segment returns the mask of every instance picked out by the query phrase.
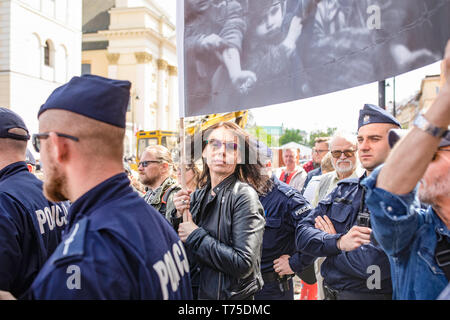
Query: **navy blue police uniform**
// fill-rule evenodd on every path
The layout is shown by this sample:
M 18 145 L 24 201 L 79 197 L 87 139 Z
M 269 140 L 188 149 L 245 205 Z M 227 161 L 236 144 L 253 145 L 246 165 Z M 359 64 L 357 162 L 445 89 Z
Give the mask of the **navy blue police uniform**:
M 125 173 L 119 173 L 105 180 L 74 201 L 69 211 L 69 222 L 61 243 L 46 263 L 33 283 L 30 292 L 31 297 L 36 299 L 193 299 L 187 257 L 183 244 L 169 222 L 150 206 L 131 188 L 128 177 Z M 71 78 L 69 82 L 53 92 L 39 111 L 38 117 L 48 109 L 64 109 L 124 129 L 131 82 L 114 80 L 92 75 Z
M 364 202 L 365 191 L 361 183 L 365 176 L 358 178 L 350 178 L 340 181 L 335 189 L 324 199 L 317 206 L 297 227 L 296 238 L 298 249 L 314 257 L 326 257 L 321 267 L 321 273 L 324 279 L 325 299 L 390 299 L 392 295 L 392 289 L 389 259 L 377 242 L 372 238 L 370 243 L 348 252 L 339 250 L 337 246 L 338 239 L 348 232 L 355 225 L 370 226 L 370 213 Z M 360 112 L 358 124 L 358 130 L 362 126 L 372 123 L 389 123 L 400 126 L 397 120 L 384 110 L 376 106 L 366 104 Z M 336 231 L 336 234 L 329 234 L 315 228 L 315 217 L 325 215 L 330 219 Z
M 36 299 L 192 299 L 189 274 L 189 266 L 184 246 L 169 223 L 153 208 L 146 203 L 130 186 L 128 176 L 124 173 L 110 178 L 92 189 L 74 202 L 69 211 L 69 222 L 68 229 L 60 245 L 44 266 L 32 286 L 32 297 Z
M 363 194 L 363 187 L 359 184 L 365 176 L 358 178 L 350 178 L 340 181 L 337 186 L 324 200 L 320 201 L 318 205 L 301 223 L 297 229 L 297 245 L 301 251 L 315 257 L 326 257 L 321 267 L 321 273 L 324 279 L 324 285 L 327 299 L 327 293 L 339 294 L 338 299 L 343 299 L 347 296 L 351 299 L 362 299 L 366 296 L 371 299 L 382 298 L 389 298 L 392 292 L 390 266 L 387 256 L 379 245 L 373 241 L 367 245 L 363 245 L 353 251 L 345 252 L 338 249 L 336 244 L 338 239 L 345 234 L 356 224 Z M 329 234 L 314 227 L 316 217 L 326 215 L 332 222 L 337 234 Z M 367 285 L 369 279 L 375 272 L 372 266 L 378 266 L 376 270 L 380 285 L 375 288 Z M 367 213 L 367 207 L 363 205 L 362 211 Z
M 255 300 L 293 300 L 294 296 L 292 278 L 287 276 L 280 277 L 275 271 L 273 267 L 273 261 L 284 255 L 289 255 L 289 265 L 294 272 L 300 272 L 304 266 L 302 265 L 301 254 L 297 251 L 295 243 L 295 231 L 298 224 L 303 217 L 307 216 L 311 209 L 310 205 L 303 197 L 299 191 L 282 182 L 274 176 L 272 176 L 273 186 L 272 190 L 264 196 L 260 196 L 260 201 L 264 208 L 266 221 L 265 229 L 263 239 L 263 245 L 261 263 L 261 270 L 264 282 L 262 290 L 255 295 Z
M 47 200 L 42 192 L 42 182 L 29 172 L 26 161 L 18 161 L 10 164 L 0 170 L 0 290 L 8 291 L 18 298 L 22 298 L 48 257 L 52 254 L 61 240 L 61 233 L 67 223 L 68 203 L 54 203 Z M 8 109 L 0 108 L 0 138 L 28 140 L 29 136 L 20 136 L 8 134 L 8 130 L 12 128 L 20 128 L 27 130 L 20 117 Z

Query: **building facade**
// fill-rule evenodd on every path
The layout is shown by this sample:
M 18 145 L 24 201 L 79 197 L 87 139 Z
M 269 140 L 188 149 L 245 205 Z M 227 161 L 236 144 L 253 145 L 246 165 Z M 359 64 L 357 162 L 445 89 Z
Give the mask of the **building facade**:
M 432 104 L 435 98 L 436 98 L 443 83 L 443 78 L 439 75 L 431 75 L 425 77 L 422 81 L 420 91 L 411 98 L 401 104 L 398 108 L 396 117 L 399 121 L 401 123 L 402 127 L 406 129 L 411 127 L 416 116 L 421 112 L 425 112 Z
M 82 67 L 83 73 L 89 73 L 116 79 L 129 80 L 132 84 L 129 109 L 127 115 L 127 128 L 125 144 L 125 155 L 131 155 L 135 153 L 136 144 L 135 133 L 140 130 L 163 130 L 176 131 L 178 115 L 178 85 L 176 61 L 176 40 L 175 25 L 169 20 L 168 15 L 154 0 L 105 0 L 99 1 L 83 0 L 83 26 Z
M 31 133 L 38 132 L 37 111 L 54 89 L 68 81 L 73 76 L 80 74 L 81 48 L 81 26 L 82 6 L 80 1 L 64 0 L 0 0 L 0 106 L 9 108 L 22 116 Z

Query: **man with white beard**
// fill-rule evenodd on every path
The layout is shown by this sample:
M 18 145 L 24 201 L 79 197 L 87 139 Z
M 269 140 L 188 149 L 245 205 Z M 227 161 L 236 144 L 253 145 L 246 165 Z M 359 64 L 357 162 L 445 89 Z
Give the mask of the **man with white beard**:
M 338 182 L 346 178 L 357 178 L 364 173 L 359 170 L 356 156 L 357 146 L 357 141 L 355 136 L 345 133 L 338 132 L 330 139 L 330 151 L 332 158 L 332 164 L 335 170 L 323 175 L 320 179 L 320 183 L 316 190 L 314 198 L 312 202 L 313 207 L 336 187 Z
M 358 178 L 364 173 L 359 171 L 359 165 L 356 157 L 357 147 L 357 141 L 356 136 L 347 133 L 337 132 L 331 139 L 329 143 L 330 146 L 331 162 L 335 171 L 327 173 L 321 176 L 319 185 L 316 190 L 314 198 L 311 204 L 314 208 L 317 206 L 318 202 L 325 198 L 337 185 L 339 181 L 348 178 Z M 322 300 L 325 298 L 323 286 L 323 278 L 320 273 L 320 267 L 325 258 L 321 257 L 315 261 L 315 274 L 317 281 L 318 300 Z M 324 217 L 318 216 L 316 219 L 316 228 L 327 225 L 328 217 Z

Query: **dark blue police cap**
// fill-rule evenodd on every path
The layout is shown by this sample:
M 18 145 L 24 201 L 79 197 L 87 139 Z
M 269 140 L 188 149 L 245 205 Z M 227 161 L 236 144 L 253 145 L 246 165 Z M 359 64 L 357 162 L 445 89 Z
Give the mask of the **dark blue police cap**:
M 402 127 L 396 118 L 395 118 L 389 113 L 385 110 L 377 106 L 369 104 L 365 104 L 363 108 L 360 112 L 358 123 L 358 129 L 363 126 L 368 124 L 375 123 L 388 123 L 393 124 L 399 127 Z
M 0 107 L 0 138 L 7 138 L 26 141 L 30 139 L 30 134 L 29 136 L 28 130 L 24 122 L 20 116 L 14 112 L 6 108 Z M 21 135 L 8 132 L 9 130 L 14 128 L 19 128 L 25 130 L 27 133 L 27 135 Z
M 74 77 L 66 84 L 55 89 L 44 104 L 41 107 L 38 113 L 38 117 L 47 110 L 52 109 L 61 109 L 73 112 L 93 119 L 119 127 L 125 128 L 126 122 L 126 114 L 129 100 L 131 83 L 128 81 L 116 80 L 93 75 L 84 75 L 80 77 Z

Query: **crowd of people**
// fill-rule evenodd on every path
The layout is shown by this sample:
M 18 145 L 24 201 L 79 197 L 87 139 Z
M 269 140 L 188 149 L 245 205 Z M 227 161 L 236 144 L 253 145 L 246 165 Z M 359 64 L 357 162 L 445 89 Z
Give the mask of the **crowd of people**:
M 349 300 L 432 299 L 450 299 L 450 148 L 450 41 L 442 65 L 445 82 L 432 106 L 417 118 L 412 129 L 404 134 L 397 119 L 381 107 L 365 104 L 355 119 L 358 125 L 357 135 L 337 131 L 332 137 L 321 137 L 316 140 L 311 164 L 299 167 L 297 150 L 287 149 L 283 152 L 284 168 L 271 168 L 271 150 L 236 124 L 227 121 L 214 124 L 201 133 L 201 159 L 186 159 L 176 166 L 169 151 L 164 146 L 149 146 L 140 156 L 137 179 L 124 167 L 123 146 L 130 82 L 89 75 L 74 77 L 67 83 L 53 91 L 38 112 L 39 132 L 31 136 L 21 117 L 9 109 L 0 108 L 0 283 L 0 299 L 129 299 L 292 300 L 300 282 L 303 299 Z M 33 159 L 26 153 L 29 138 L 39 155 L 43 182 L 33 174 Z M 184 171 L 183 186 L 180 177 L 180 171 Z

